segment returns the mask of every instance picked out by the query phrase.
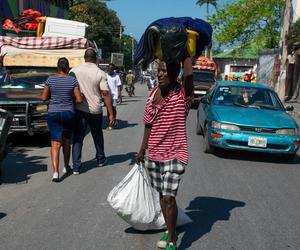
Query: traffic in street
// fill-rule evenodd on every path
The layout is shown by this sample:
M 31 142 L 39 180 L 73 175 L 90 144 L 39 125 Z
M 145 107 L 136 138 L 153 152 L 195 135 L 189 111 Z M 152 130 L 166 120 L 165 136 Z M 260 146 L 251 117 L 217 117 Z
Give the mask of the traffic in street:
M 103 167 L 96 167 L 94 144 L 90 134 L 85 138 L 82 156 L 83 167 L 80 175 L 64 175 L 58 184 L 50 181 L 52 171 L 49 150 L 49 139 L 47 135 L 31 137 L 25 134 L 11 134 L 8 139 L 11 149 L 3 163 L 2 184 L 0 188 L 0 227 L 1 249 L 156 249 L 155 241 L 162 235 L 163 231 L 139 231 L 134 229 L 117 215 L 107 201 L 107 195 L 125 176 L 133 166 L 143 133 L 143 115 L 148 89 L 146 85 L 136 82 L 136 96 L 130 97 L 123 93 L 123 103 L 118 106 L 118 128 L 113 130 L 105 130 L 109 123 L 104 115 L 104 134 L 105 148 L 108 164 Z M 286 162 L 279 156 L 249 152 L 221 150 L 215 154 L 205 154 L 203 137 L 196 134 L 197 109 L 192 108 L 187 119 L 189 163 L 183 176 L 177 199 L 178 205 L 191 218 L 192 222 L 178 229 L 177 249 L 299 249 L 300 241 L 297 233 L 300 228 L 299 196 L 300 160 L 299 154 L 290 162 Z
M 155 249 L 176 250 L 300 250 L 300 181 L 300 1 L 294 0 L 202 0 L 192 1 L 172 0 L 154 1 L 82 0 L 0 0 L 0 250 L 151 250 Z

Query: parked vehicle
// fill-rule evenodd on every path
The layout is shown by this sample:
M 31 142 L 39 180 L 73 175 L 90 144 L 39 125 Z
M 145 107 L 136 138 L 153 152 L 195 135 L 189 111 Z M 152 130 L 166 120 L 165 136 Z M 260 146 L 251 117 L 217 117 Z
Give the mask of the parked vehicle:
M 207 153 L 213 153 L 216 148 L 238 149 L 242 150 L 280 154 L 284 155 L 286 159 L 290 160 L 294 158 L 299 148 L 300 140 L 299 128 L 296 122 L 287 112 L 293 110 L 293 106 L 284 107 L 278 96 L 272 89 L 265 85 L 257 84 L 246 82 L 219 82 L 202 98 L 198 108 L 196 132 L 203 135 L 204 139 L 204 151 Z
M 48 76 L 55 73 L 55 69 L 35 68 L 29 67 L 17 68 L 10 68 L 7 72 L 6 80 L 0 84 L 0 108 L 4 109 L 12 113 L 14 116 L 10 129 L 11 132 L 20 131 L 27 132 L 31 135 L 38 133 L 44 133 L 48 131 L 47 120 L 47 104 L 41 100 L 41 91 Z
M 41 95 L 46 79 L 51 75 L 57 73 L 57 62 L 59 58 L 64 57 L 68 58 L 69 62 L 70 68 L 75 67 L 84 62 L 84 54 L 87 47 L 92 46 L 92 42 L 86 39 L 78 38 L 78 43 L 74 42 L 77 38 L 59 37 L 25 37 L 19 38 L 9 37 L 2 37 L 0 42 L 2 46 L 0 55 L 3 63 L 0 73 L 0 108 L 7 110 L 14 114 L 14 118 L 10 129 L 12 132 L 19 131 L 27 132 L 31 135 L 38 133 L 44 133 L 48 131 L 46 119 L 48 106 L 41 99 Z M 11 46 L 6 46 L 7 42 Z

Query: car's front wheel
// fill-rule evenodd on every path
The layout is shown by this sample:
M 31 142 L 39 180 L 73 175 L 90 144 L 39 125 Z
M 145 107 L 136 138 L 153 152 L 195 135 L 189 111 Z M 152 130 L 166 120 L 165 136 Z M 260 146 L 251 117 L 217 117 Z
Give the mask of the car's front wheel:
M 199 135 L 203 135 L 203 131 L 199 121 L 199 117 L 197 114 L 197 119 L 196 130 L 196 134 Z
M 215 151 L 215 147 L 210 144 L 208 136 L 208 129 L 206 124 L 204 130 L 203 134 L 204 148 L 204 152 L 207 153 L 214 153 Z

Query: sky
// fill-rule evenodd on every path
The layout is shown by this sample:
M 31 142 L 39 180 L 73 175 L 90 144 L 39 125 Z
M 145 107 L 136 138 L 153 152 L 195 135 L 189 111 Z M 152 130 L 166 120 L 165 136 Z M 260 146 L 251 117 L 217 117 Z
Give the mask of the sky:
M 196 0 L 112 0 L 107 3 L 108 8 L 114 10 L 121 22 L 125 27 L 124 33 L 133 36 L 138 42 L 148 25 L 154 21 L 161 18 L 172 17 L 183 17 L 185 16 L 199 18 L 205 20 L 206 10 L 206 5 L 200 6 L 196 5 Z M 218 4 L 221 4 L 225 2 L 225 0 L 218 0 Z M 213 11 L 214 9 L 211 5 L 209 10 Z

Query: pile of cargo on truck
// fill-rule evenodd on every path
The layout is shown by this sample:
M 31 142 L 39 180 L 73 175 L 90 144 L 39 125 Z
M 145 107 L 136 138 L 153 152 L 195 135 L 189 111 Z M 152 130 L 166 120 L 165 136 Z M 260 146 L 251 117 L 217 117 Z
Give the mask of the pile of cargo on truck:
M 9 36 L 0 36 L 0 108 L 11 112 L 14 116 L 10 130 L 11 132 L 18 131 L 28 132 L 31 135 L 38 133 L 43 133 L 48 131 L 46 119 L 47 115 L 47 104 L 41 100 L 41 93 L 44 86 L 44 83 L 49 76 L 56 73 L 57 63 L 58 59 L 65 56 L 69 61 L 70 67 L 74 67 L 84 62 L 84 52 L 87 47 L 96 47 L 93 43 L 85 38 L 85 30 L 86 24 L 62 19 L 43 17 L 43 21 L 38 23 L 44 27 L 40 28 L 37 36 L 24 37 L 12 32 L 6 34 L 14 34 Z

